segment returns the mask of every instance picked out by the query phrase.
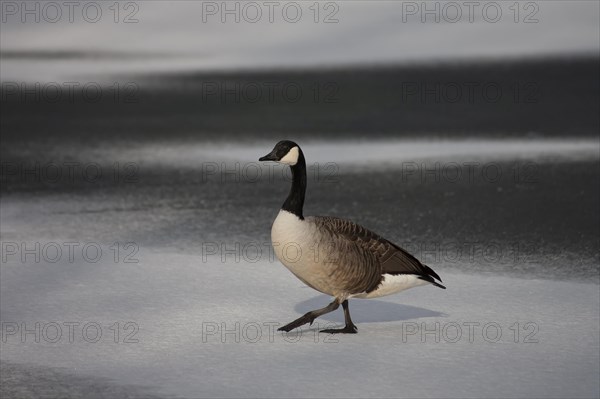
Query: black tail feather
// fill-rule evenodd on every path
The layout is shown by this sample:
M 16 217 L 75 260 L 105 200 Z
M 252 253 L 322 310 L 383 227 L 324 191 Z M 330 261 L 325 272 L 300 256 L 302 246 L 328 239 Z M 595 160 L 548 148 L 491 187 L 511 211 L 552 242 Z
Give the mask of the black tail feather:
M 443 285 L 435 281 L 434 278 L 442 282 L 442 280 L 436 272 L 428 266 L 426 265 L 422 265 L 426 274 L 421 276 L 419 276 L 419 278 L 428 282 L 440 288 L 445 289 L 447 288 Z

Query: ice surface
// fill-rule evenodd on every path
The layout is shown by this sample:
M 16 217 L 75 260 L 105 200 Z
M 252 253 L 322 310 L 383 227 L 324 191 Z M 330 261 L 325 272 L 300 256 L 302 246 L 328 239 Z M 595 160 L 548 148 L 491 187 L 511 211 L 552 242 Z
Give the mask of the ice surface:
M 300 333 L 271 333 L 270 328 L 287 323 L 302 313 L 326 305 L 330 299 L 304 287 L 278 262 L 236 262 L 232 256 L 223 263 L 220 256 L 190 256 L 173 253 L 138 253 L 139 264 L 116 263 L 111 259 L 92 264 L 79 258 L 71 262 L 28 264 L 13 260 L 2 265 L 2 320 L 5 334 L 2 346 L 2 362 L 10 364 L 35 364 L 76 382 L 90 376 L 117 385 L 146 386 L 146 393 L 195 397 L 368 397 L 597 397 L 600 393 L 598 384 L 599 362 L 599 290 L 595 284 L 448 273 L 437 269 L 449 289 L 443 290 L 428 286 L 377 300 L 352 300 L 349 305 L 360 332 L 356 335 L 334 336 L 318 334 L 314 326 Z M 62 325 L 62 338 L 51 344 L 56 332 L 48 325 L 36 344 L 34 335 L 7 335 L 10 322 L 25 323 L 28 330 L 54 321 Z M 86 342 L 81 329 L 90 322 L 100 323 L 103 335 L 97 343 Z M 344 319 L 340 311 L 318 320 L 318 326 L 340 324 Z M 124 324 L 132 321 L 140 330 L 132 337 L 138 343 L 123 343 L 135 328 Z M 65 322 L 78 322 L 72 343 Z M 119 322 L 120 335 L 115 343 L 114 322 Z M 94 340 L 96 329 L 88 330 L 87 340 Z M 470 337 L 469 323 L 476 323 Z M 457 338 L 457 325 L 463 335 Z
M 400 168 L 410 162 L 422 162 L 429 165 L 437 163 L 494 162 L 522 160 L 544 164 L 560 161 L 597 161 L 600 157 L 600 150 L 595 139 L 580 138 L 570 139 L 559 138 L 537 139 L 497 139 L 471 138 L 467 139 L 439 140 L 427 139 L 384 139 L 362 140 L 343 139 L 337 140 L 310 140 L 301 143 L 308 165 L 334 163 L 342 166 L 344 172 Z M 271 169 L 284 169 L 281 165 L 270 163 L 259 163 L 258 158 L 271 150 L 277 142 L 260 140 L 249 142 L 224 142 L 173 140 L 138 142 L 133 145 L 107 142 L 95 147 L 86 147 L 76 142 L 68 142 L 56 148 L 40 145 L 38 157 L 48 159 L 47 163 L 56 162 L 64 157 L 60 152 L 69 154 L 67 159 L 87 162 L 91 159 L 105 167 L 111 167 L 116 162 L 138 164 L 142 171 L 157 167 L 183 170 L 194 169 L 201 173 L 209 171 L 207 164 L 217 166 L 217 172 L 226 167 L 234 171 L 236 166 L 250 168 L 250 172 L 255 172 L 254 168 Z M 11 150 L 16 154 L 25 157 L 26 153 L 17 148 Z
M 347 170 L 351 168 L 363 170 L 367 168 L 374 169 L 392 166 L 400 166 L 404 163 L 413 161 L 446 162 L 457 162 L 496 161 L 522 159 L 539 162 L 553 162 L 557 160 L 592 160 L 600 158 L 600 150 L 595 139 L 467 139 L 463 140 L 374 140 L 358 141 L 354 140 L 322 141 L 303 142 L 302 147 L 309 165 L 315 162 L 323 164 L 330 162 L 340 164 Z M 233 166 L 232 161 L 255 162 L 259 165 L 255 154 L 265 155 L 275 143 L 269 142 L 238 145 L 230 143 L 226 145 L 205 143 L 200 146 L 172 143 L 155 143 L 130 149 L 112 149 L 111 153 L 116 154 L 126 159 L 138 159 L 150 165 L 160 163 L 171 165 L 201 166 L 205 162 L 227 162 L 228 166 Z
M 368 1 L 355 1 L 337 4 L 338 10 L 321 9 L 319 23 L 315 23 L 311 3 L 301 3 L 303 17 L 295 23 L 286 22 L 279 6 L 270 22 L 268 7 L 262 6 L 262 18 L 254 24 L 240 17 L 240 23 L 234 23 L 235 15 L 226 16 L 228 23 L 221 23 L 221 12 L 204 17 L 203 6 L 208 2 L 183 2 L 155 1 L 136 4 L 137 10 L 133 15 L 134 23 L 122 23 L 125 16 L 132 15 L 133 8 L 121 9 L 119 24 L 114 22 L 114 6 L 102 5 L 103 18 L 95 23 L 86 23 L 80 6 L 70 23 L 66 6 L 62 7 L 63 17 L 53 24 L 40 17 L 39 23 L 22 23 L 20 12 L 25 3 L 17 3 L 17 13 L 6 13 L 0 43 L 5 53 L 2 59 L 2 80 L 56 81 L 78 79 L 113 73 L 134 73 L 156 71 L 223 70 L 251 68 L 308 67 L 338 65 L 397 63 L 449 60 L 542 56 L 565 53 L 595 53 L 598 47 L 598 3 L 585 1 L 555 1 L 536 4 L 537 10 L 522 4 L 516 17 L 513 3 L 496 3 L 502 18 L 492 23 L 485 19 L 495 18 L 496 8 L 487 11 L 480 5 L 471 13 L 467 4 L 452 2 L 437 2 L 438 15 L 428 14 L 426 23 L 422 23 L 422 12 L 407 15 L 407 8 L 418 3 L 378 1 L 375 7 Z M 460 20 L 447 21 L 455 11 L 452 4 L 460 8 Z M 322 23 L 325 15 L 332 15 L 337 23 Z M 30 14 L 26 20 L 31 22 L 36 14 Z M 523 23 L 528 15 L 533 23 Z M 8 56 L 10 52 L 16 52 L 16 56 Z
M 533 242 L 532 267 L 511 258 L 509 263 L 430 263 L 449 288 L 419 287 L 397 295 L 371 300 L 351 300 L 350 307 L 359 334 L 329 337 L 316 331 L 344 321 L 341 310 L 317 320 L 317 324 L 283 336 L 273 330 L 310 310 L 325 306 L 331 299 L 306 287 L 273 258 L 268 244 L 270 222 L 289 187 L 289 181 L 227 181 L 203 179 L 198 170 L 203 161 L 249 162 L 271 150 L 272 143 L 241 150 L 241 146 L 167 146 L 162 152 L 151 146 L 129 151 L 79 152 L 82 161 L 111 165 L 113 161 L 127 159 L 140 165 L 140 180 L 135 184 L 62 185 L 46 188 L 27 181 L 2 195 L 0 293 L 2 392 L 14 396 L 273 397 L 598 397 L 600 365 L 597 224 L 597 146 L 589 142 L 556 141 L 487 143 L 472 144 L 372 143 L 359 153 L 376 169 L 396 156 L 403 160 L 500 160 L 503 170 L 509 170 L 511 156 L 535 161 L 539 169 L 533 184 L 514 181 L 511 173 L 497 183 L 401 180 L 398 168 L 380 172 L 348 172 L 344 151 L 357 154 L 357 147 L 342 143 L 343 151 L 337 152 L 332 144 L 302 146 L 313 162 L 335 161 L 344 166 L 335 182 L 310 181 L 307 213 L 337 214 L 357 220 L 396 242 L 479 239 L 512 246 L 513 241 Z M 84 257 L 81 246 L 88 241 L 100 245 L 102 252 L 97 261 L 93 247 Z M 55 256 L 50 243 L 57 243 L 64 251 L 56 262 L 48 261 Z M 71 260 L 65 244 L 77 241 Z M 137 244 L 137 253 L 124 247 L 129 240 Z M 49 251 L 35 250 L 36 242 Z M 94 343 L 98 326 L 103 333 Z

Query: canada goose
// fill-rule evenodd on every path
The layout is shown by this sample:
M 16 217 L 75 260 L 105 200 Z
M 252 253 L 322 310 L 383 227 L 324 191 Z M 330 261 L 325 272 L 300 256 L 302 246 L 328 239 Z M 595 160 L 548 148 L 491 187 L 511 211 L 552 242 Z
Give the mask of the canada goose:
M 295 142 L 281 140 L 268 155 L 261 157 L 258 161 L 273 161 L 291 166 L 292 184 L 291 190 L 272 226 L 272 242 L 276 256 L 293 274 L 306 284 L 316 290 L 334 297 L 334 301 L 324 308 L 309 312 L 279 329 L 286 332 L 308 323 L 312 324 L 316 318 L 337 309 L 342 304 L 346 324 L 344 328 L 320 330 L 326 333 L 356 333 L 357 329 L 349 315 L 348 298 L 374 298 L 399 292 L 406 289 L 426 284 L 431 284 L 444 289 L 446 288 L 433 279 L 442 280 L 435 272 L 401 248 L 373 232 L 348 220 L 331 217 L 303 217 L 303 207 L 307 182 L 306 173 L 306 163 L 302 150 Z

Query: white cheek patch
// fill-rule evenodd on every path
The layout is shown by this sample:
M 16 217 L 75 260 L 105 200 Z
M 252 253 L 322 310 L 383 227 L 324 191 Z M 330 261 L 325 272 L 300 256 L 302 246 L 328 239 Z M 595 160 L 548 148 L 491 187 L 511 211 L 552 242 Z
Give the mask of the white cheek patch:
M 295 166 L 298 161 L 299 155 L 299 150 L 297 146 L 295 146 L 282 158 L 278 161 L 281 163 L 293 166 L 294 164 Z

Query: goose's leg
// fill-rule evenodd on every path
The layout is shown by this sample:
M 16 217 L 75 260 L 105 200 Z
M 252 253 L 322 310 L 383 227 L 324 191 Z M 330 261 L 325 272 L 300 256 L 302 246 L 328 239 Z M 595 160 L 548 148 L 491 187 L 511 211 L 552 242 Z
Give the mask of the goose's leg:
M 335 310 L 339 307 L 339 301 L 335 300 L 324 308 L 308 312 L 308 313 L 288 324 L 284 326 L 279 328 L 278 331 L 284 331 L 288 332 L 296 328 L 308 323 L 312 324 L 315 319 L 323 315 L 331 312 Z
M 344 300 L 342 303 L 345 319 L 346 324 L 344 328 L 340 329 L 329 329 L 321 330 L 320 332 L 333 334 L 338 333 L 350 333 L 352 334 L 357 333 L 357 328 L 352 321 L 349 311 L 349 307 L 348 300 Z

